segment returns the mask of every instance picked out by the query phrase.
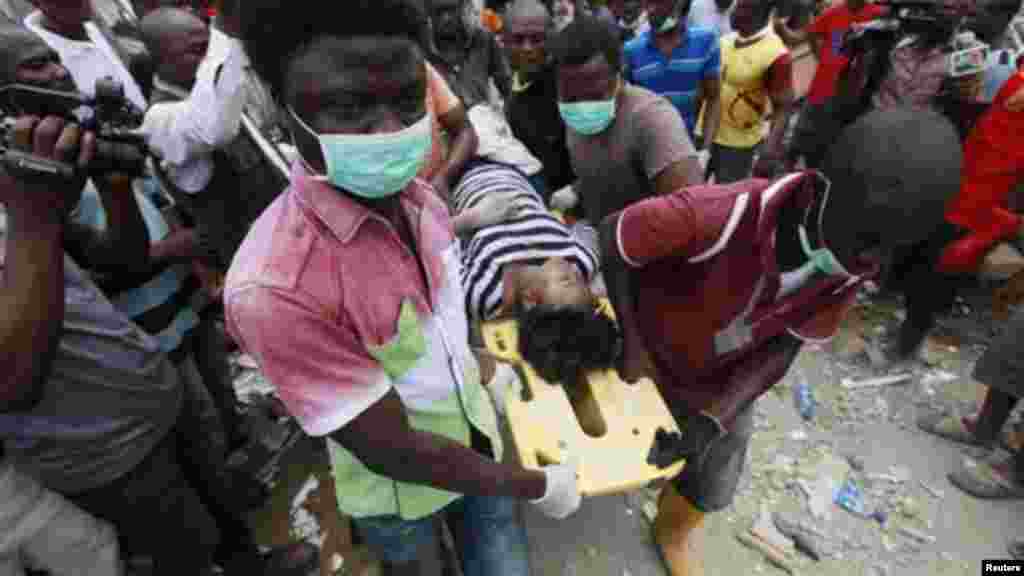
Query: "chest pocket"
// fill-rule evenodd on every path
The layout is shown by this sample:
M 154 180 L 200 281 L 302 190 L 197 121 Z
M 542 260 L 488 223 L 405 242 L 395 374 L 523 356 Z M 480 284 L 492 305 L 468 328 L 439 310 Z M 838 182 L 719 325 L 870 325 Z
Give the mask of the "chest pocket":
M 409 372 L 426 353 L 426 340 L 421 323 L 411 300 L 407 298 L 402 303 L 395 336 L 390 341 L 378 346 L 369 346 L 368 351 L 381 365 L 385 372 L 393 379 L 397 379 Z

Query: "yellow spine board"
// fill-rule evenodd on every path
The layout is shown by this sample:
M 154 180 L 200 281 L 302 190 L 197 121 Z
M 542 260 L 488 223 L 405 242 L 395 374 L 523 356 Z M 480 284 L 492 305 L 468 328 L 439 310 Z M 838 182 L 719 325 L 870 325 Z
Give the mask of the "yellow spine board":
M 518 368 L 530 399 L 511 394 L 507 400 L 506 411 L 511 431 L 521 463 L 530 469 L 561 461 L 570 453 L 579 461 L 579 487 L 585 496 L 619 493 L 641 487 L 655 480 L 674 476 L 682 470 L 682 461 L 663 470 L 645 462 L 658 428 L 675 431 L 679 428 L 652 380 L 644 379 L 634 385 L 623 382 L 614 370 L 592 372 L 575 390 L 573 403 L 562 386 L 547 383 L 518 354 L 518 326 L 514 318 L 483 323 L 481 332 L 488 351 Z M 604 299 L 600 309 L 613 318 L 610 304 Z

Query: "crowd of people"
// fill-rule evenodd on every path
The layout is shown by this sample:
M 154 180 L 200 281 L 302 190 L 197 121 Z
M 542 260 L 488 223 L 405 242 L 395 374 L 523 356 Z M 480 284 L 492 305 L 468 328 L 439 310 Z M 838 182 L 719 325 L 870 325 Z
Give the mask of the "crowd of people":
M 137 174 L 97 161 L 96 108 L 55 108 L 42 99 L 0 101 L 9 122 L 0 188 L 0 574 L 118 575 L 137 570 L 140 557 L 158 574 L 306 574 L 319 569 L 318 549 L 308 544 L 261 550 L 245 517 L 267 499 L 266 488 L 227 463 L 251 438 L 230 380 L 228 352 L 237 346 L 253 358 L 302 432 L 325 442 L 340 510 L 389 574 L 442 574 L 441 525 L 448 525 L 466 576 L 530 574 L 520 501 L 560 520 L 582 505 L 574 459 L 532 469 L 509 463 L 499 425 L 506 398 L 524 385 L 514 369 L 482 351 L 475 325 L 496 318 L 517 317 L 523 358 L 547 381 L 571 387 L 586 370 L 614 368 L 628 382 L 650 376 L 684 433 L 669 451 L 687 465 L 661 492 L 654 538 L 672 576 L 702 574 L 704 518 L 729 506 L 744 470 L 757 398 L 783 379 L 804 343 L 829 339 L 868 280 L 904 293 L 908 313 L 889 355 L 894 363 L 913 358 L 935 321 L 993 246 L 1021 235 L 1022 218 L 1007 207 L 1010 193 L 1024 181 L 1024 148 L 1014 138 L 1024 123 L 1024 60 L 1002 55 L 968 79 L 951 75 L 948 35 L 910 36 L 892 52 L 892 64 L 873 94 L 860 93 L 844 38 L 857 25 L 887 16 L 887 9 L 861 0 L 841 0 L 817 15 L 797 0 L 610 0 L 601 8 L 570 0 L 348 0 L 344 3 L 253 0 L 135 2 L 135 32 L 149 60 L 130 64 L 87 0 L 34 0 L 25 19 L 0 24 L 0 86 L 16 84 L 95 97 L 98 83 L 115 80 L 142 121 L 132 129 L 152 158 Z M 994 445 L 1022 390 L 1021 312 L 977 365 L 976 379 L 992 387 L 978 416 L 922 419 L 921 429 L 965 444 Z M 1024 455 L 952 474 L 952 482 L 981 498 L 1024 498 Z M 981 0 L 974 34 L 994 46 L 1020 8 L 1020 0 Z M 795 93 L 792 48 L 808 41 L 819 63 L 805 103 Z M 953 117 L 935 101 L 946 94 L 977 114 Z M 57 162 L 74 175 L 35 169 Z

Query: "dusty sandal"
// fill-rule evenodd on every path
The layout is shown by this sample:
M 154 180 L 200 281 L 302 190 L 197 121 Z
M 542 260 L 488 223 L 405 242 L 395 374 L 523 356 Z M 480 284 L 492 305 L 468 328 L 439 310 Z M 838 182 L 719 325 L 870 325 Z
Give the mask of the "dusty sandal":
M 917 421 L 918 428 L 925 432 L 955 442 L 975 446 L 980 446 L 981 444 L 970 430 L 968 430 L 960 417 L 953 415 L 931 415 L 933 416 L 923 417 Z
M 949 474 L 948 478 L 952 484 L 964 492 L 979 499 L 998 500 L 1024 499 L 1024 486 L 1014 482 L 990 463 L 985 461 L 974 463 L 969 461 L 964 463 L 960 470 Z

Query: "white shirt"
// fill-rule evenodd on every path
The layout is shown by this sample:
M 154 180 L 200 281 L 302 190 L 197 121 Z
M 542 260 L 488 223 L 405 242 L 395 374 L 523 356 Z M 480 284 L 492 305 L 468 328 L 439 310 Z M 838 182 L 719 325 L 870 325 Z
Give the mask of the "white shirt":
M 720 37 L 733 32 L 731 21 L 731 16 L 735 6 L 736 2 L 735 0 L 725 12 L 720 12 L 714 0 L 693 0 L 688 17 L 688 24 L 693 27 L 705 27 L 712 28 L 718 31 Z
M 528 176 L 534 175 L 540 172 L 543 166 L 541 162 L 529 152 L 525 145 L 514 136 L 502 112 L 488 104 L 479 104 L 472 107 L 468 112 L 468 117 L 478 137 L 478 143 L 477 155 L 498 162 L 514 166 Z
M 157 77 L 154 81 L 154 87 L 176 95 L 183 100 L 156 103 L 147 111 L 139 133 L 145 137 L 150 148 L 160 160 L 169 177 L 178 188 L 189 193 L 196 193 L 204 189 L 213 177 L 214 167 L 212 154 L 215 150 L 228 144 L 238 135 L 245 98 L 244 84 L 245 70 L 249 62 L 240 41 L 211 29 L 210 43 L 206 54 L 197 71 L 196 80 L 190 93 L 171 85 Z
M 38 36 L 51 48 L 58 53 L 62 64 L 67 68 L 79 91 L 90 97 L 94 96 L 96 81 L 105 77 L 112 77 L 123 84 L 125 96 L 140 110 L 146 110 L 148 104 L 139 86 L 106 37 L 92 21 L 83 24 L 90 41 L 71 40 L 43 28 L 41 24 L 42 13 L 37 10 L 29 14 L 24 21 L 25 26 Z

